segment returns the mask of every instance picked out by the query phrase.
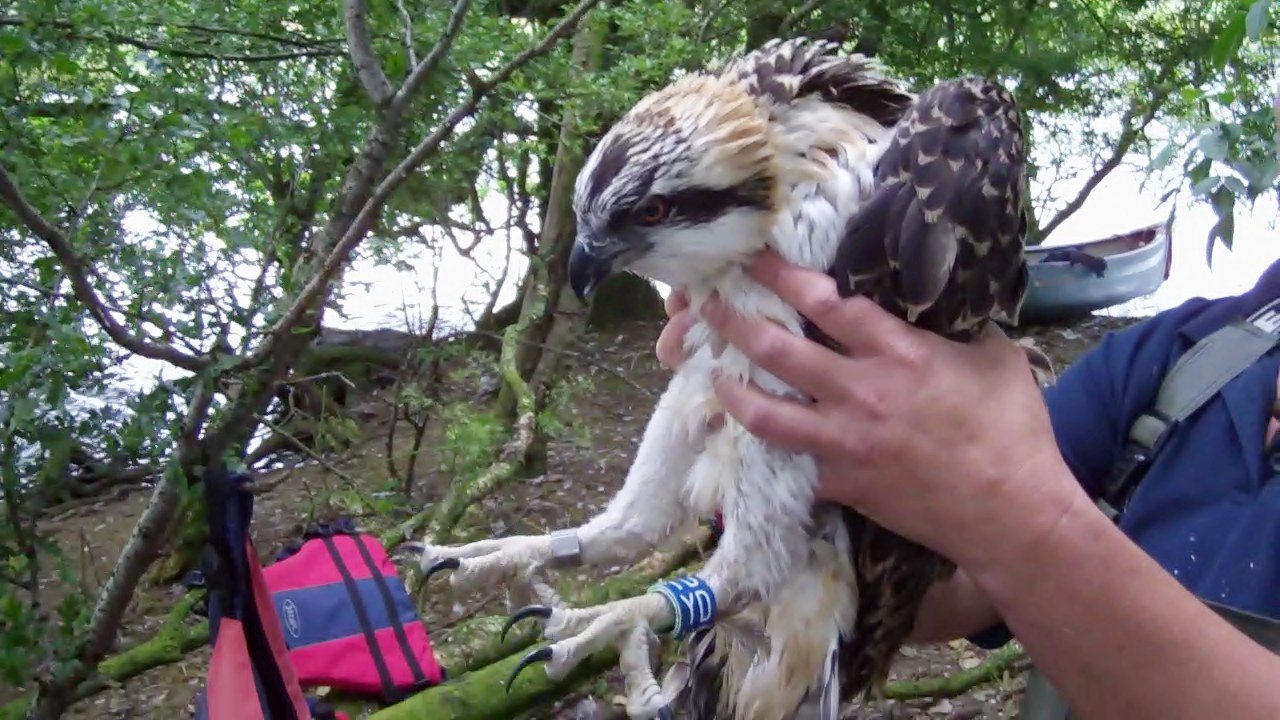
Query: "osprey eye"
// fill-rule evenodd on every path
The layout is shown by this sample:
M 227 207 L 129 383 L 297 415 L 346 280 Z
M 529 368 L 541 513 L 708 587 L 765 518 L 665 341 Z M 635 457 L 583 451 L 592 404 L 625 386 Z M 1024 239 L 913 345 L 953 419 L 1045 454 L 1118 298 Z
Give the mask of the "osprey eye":
M 633 213 L 633 216 L 638 223 L 644 225 L 655 225 L 666 219 L 670 211 L 670 204 L 666 199 L 660 196 L 653 196 L 645 200 Z

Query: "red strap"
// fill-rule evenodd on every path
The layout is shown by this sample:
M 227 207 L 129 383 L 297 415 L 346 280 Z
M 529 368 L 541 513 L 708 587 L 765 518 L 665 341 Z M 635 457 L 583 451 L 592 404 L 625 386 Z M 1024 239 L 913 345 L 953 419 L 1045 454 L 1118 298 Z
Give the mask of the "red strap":
M 279 622 L 251 540 L 246 538 L 245 546 L 254 601 L 267 639 L 288 691 L 293 706 L 299 720 L 313 720 L 299 682 L 296 671 L 292 664 Z
M 210 720 L 264 720 L 260 705 L 256 700 L 258 696 L 254 681 L 253 671 L 241 623 L 237 620 L 223 617 L 220 622 L 207 677 L 207 706 Z

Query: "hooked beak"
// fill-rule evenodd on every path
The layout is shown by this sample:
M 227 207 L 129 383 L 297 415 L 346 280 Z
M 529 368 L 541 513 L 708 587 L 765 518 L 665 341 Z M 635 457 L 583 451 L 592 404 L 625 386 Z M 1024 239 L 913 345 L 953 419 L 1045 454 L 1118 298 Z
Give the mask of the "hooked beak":
M 592 245 L 584 236 L 579 235 L 575 240 L 569 259 L 569 284 L 579 300 L 585 303 L 586 299 L 613 270 L 613 262 L 618 253 L 607 246 Z

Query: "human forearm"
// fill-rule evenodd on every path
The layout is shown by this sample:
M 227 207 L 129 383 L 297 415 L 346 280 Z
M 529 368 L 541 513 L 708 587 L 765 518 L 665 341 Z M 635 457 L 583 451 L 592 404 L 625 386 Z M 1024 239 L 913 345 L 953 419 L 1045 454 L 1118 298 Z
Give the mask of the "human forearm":
M 964 564 L 981 591 L 987 595 L 1038 666 L 1051 679 L 1082 718 L 1162 718 L 1189 717 L 1280 718 L 1280 660 L 1238 632 L 1187 591 L 1093 507 L 1081 491 L 1066 498 L 1056 519 L 1016 517 L 1007 524 L 1008 542 Z
M 999 622 L 1000 618 L 993 603 L 974 583 L 963 569 L 958 569 L 949 579 L 934 584 L 926 594 L 923 600 L 909 639 L 911 643 L 940 643 L 968 636 L 990 627 Z

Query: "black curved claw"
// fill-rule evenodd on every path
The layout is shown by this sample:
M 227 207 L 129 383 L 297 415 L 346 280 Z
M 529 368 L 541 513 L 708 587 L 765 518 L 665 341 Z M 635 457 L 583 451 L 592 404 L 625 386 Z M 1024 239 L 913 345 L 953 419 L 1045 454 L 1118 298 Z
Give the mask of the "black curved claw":
M 460 566 L 460 558 L 445 558 L 435 563 L 429 568 L 426 571 L 423 578 L 424 583 L 430 579 L 433 574 L 443 570 L 457 570 Z
M 528 666 L 537 662 L 544 662 L 549 661 L 552 657 L 553 651 L 551 646 L 545 646 L 534 651 L 528 654 L 519 662 L 510 675 L 506 685 L 506 692 L 509 693 L 512 685 L 519 674 Z
M 408 555 L 421 555 L 425 548 L 423 543 L 415 541 L 407 541 L 399 544 L 391 549 L 390 554 L 393 558 L 398 558 Z
M 506 635 L 514 624 L 524 619 L 531 617 L 536 617 L 544 620 L 549 618 L 552 613 L 552 608 L 541 605 L 530 605 L 519 609 L 506 620 L 500 634 L 500 643 L 505 642 Z

